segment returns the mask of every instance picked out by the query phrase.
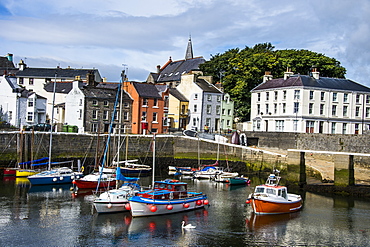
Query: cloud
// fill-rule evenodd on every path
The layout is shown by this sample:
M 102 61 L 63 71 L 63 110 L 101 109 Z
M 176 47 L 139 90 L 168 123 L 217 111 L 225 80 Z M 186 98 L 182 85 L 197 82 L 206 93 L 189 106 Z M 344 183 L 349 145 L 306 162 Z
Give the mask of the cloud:
M 370 8 L 367 0 L 357 0 L 356 4 L 344 0 L 310 1 L 266 0 L 262 1 L 258 0 L 241 1 L 233 0 L 207 0 L 203 1 L 187 0 L 147 0 L 131 1 L 67 0 L 63 1 L 51 0 L 4 0 L 0 6 L 0 26 L 6 27 L 6 31 L 0 33 L 0 40 L 4 54 L 9 52 L 14 54 L 16 58 L 27 57 L 27 64 L 32 67 L 54 67 L 59 64 L 74 67 L 94 67 L 99 69 L 102 75 L 113 81 L 118 80 L 123 64 L 128 64 L 130 80 L 144 81 L 150 71 L 155 71 L 157 63 L 163 65 L 170 56 L 175 60 L 184 58 L 188 38 L 191 34 L 195 56 L 203 56 L 207 59 L 213 54 L 222 53 L 231 48 L 242 48 L 260 43 L 270 42 L 278 49 L 307 49 L 338 59 L 347 69 L 347 77 L 363 84 L 369 84 L 367 79 L 370 75 L 369 36 Z

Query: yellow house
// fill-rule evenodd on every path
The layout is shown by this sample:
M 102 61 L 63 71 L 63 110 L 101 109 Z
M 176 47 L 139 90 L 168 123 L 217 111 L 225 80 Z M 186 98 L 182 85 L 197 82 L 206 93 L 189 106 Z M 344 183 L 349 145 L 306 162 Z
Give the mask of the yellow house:
M 188 107 L 189 103 L 188 99 L 175 88 L 170 88 L 169 103 L 168 116 L 170 128 L 177 130 L 185 130 L 188 123 Z

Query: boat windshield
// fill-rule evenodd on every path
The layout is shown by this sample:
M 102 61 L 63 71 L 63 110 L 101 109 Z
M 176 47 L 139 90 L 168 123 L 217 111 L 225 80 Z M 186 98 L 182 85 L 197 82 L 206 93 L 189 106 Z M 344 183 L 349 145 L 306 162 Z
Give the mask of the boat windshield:
M 262 187 L 257 187 L 255 192 L 258 193 L 264 193 L 264 188 Z
M 276 194 L 275 190 L 270 188 L 266 188 L 266 192 L 267 194 L 271 194 L 276 195 Z
M 282 189 L 282 196 L 283 198 L 287 198 L 287 194 L 286 189 Z

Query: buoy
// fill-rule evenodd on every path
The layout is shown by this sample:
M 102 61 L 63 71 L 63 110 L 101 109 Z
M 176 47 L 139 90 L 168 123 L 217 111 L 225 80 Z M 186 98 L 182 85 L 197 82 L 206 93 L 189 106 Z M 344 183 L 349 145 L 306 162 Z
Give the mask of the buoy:
M 168 210 L 172 210 L 173 208 L 173 206 L 171 205 L 167 205 L 166 207 Z
M 246 202 L 246 204 L 250 204 L 250 199 L 247 199 Z
M 203 203 L 205 204 L 203 205 L 208 205 L 209 203 L 209 202 L 206 198 Z
M 71 176 L 71 178 L 73 181 L 75 177 L 73 176 Z
M 184 203 L 183 206 L 185 208 L 189 208 L 190 205 L 188 203 Z
M 156 212 L 157 211 L 157 207 L 153 205 L 153 206 L 150 207 L 150 211 L 152 212 Z
M 229 183 L 229 180 L 226 180 L 226 183 Z
M 109 209 L 112 208 L 112 204 L 110 202 L 107 206 Z
M 196 205 L 200 206 L 202 203 L 202 201 L 201 200 L 197 200 L 196 203 Z
M 129 203 L 126 203 L 125 205 L 125 209 L 129 211 L 130 209 L 131 211 L 131 207 Z

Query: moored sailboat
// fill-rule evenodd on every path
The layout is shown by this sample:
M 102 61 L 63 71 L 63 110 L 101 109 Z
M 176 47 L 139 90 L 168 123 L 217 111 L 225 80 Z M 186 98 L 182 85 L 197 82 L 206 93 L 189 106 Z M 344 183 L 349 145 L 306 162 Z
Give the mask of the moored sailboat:
M 207 196 L 201 192 L 196 192 L 188 191 L 187 187 L 187 183 L 176 180 L 168 179 L 161 181 L 154 181 L 155 173 L 155 136 L 154 134 L 153 143 L 153 170 L 152 189 L 140 192 L 135 196 L 129 198 L 131 213 L 133 217 L 147 216 L 160 215 L 181 212 L 201 208 L 208 204 Z

